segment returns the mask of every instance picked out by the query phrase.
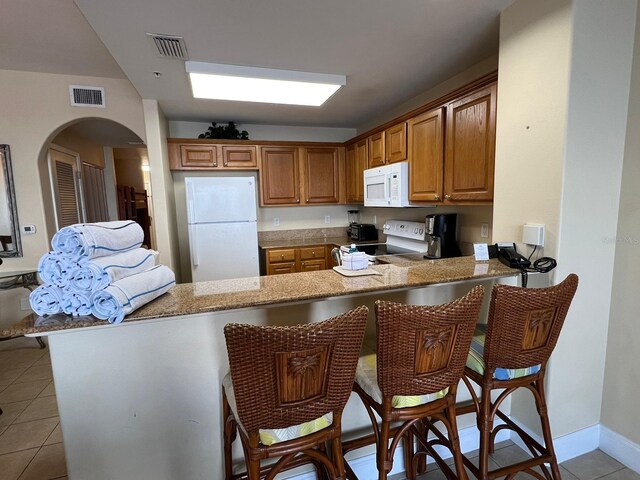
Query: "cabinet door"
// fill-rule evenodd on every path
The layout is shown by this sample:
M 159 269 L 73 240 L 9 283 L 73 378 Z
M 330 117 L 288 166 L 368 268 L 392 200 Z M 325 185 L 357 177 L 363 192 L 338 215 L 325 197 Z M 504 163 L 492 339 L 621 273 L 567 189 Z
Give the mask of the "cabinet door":
M 215 145 L 180 145 L 180 163 L 182 167 L 208 167 L 210 168 L 218 166 L 217 153 L 217 149 Z
M 356 148 L 355 143 L 346 147 L 345 153 L 347 176 L 347 203 L 353 203 L 357 202 L 357 184 L 356 186 L 357 179 Z
M 371 168 L 383 165 L 385 164 L 385 137 L 384 132 L 379 132 L 368 137 L 368 167 L 366 168 Z
M 303 149 L 303 166 L 304 192 L 304 203 L 311 204 L 316 204 L 339 203 L 339 186 L 340 174 L 338 152 L 338 147 L 314 147 Z
M 409 192 L 410 200 L 417 202 L 442 202 L 443 186 L 443 159 L 444 155 L 443 144 L 443 109 L 439 108 L 425 113 L 411 119 L 408 122 L 409 164 L 410 169 L 409 178 L 410 187 Z
M 452 202 L 479 201 L 491 201 L 493 197 L 495 150 L 496 102 L 496 85 L 491 85 L 463 98 L 451 102 L 447 107 L 446 153 L 445 162 L 445 200 Z
M 364 170 L 367 169 L 368 155 L 368 146 L 367 139 L 364 139 L 356 144 L 355 155 L 355 201 L 359 203 L 364 203 Z
M 318 259 L 316 260 L 302 260 L 300 263 L 300 272 L 314 271 L 325 270 L 326 268 L 326 259 Z
M 224 167 L 233 168 L 238 168 L 257 169 L 256 146 L 228 145 L 224 145 L 221 147 L 222 153 L 222 161 Z
M 405 160 L 407 159 L 407 125 L 406 121 L 388 128 L 385 132 L 385 156 L 387 164 Z
M 298 157 L 298 148 L 294 147 L 261 147 L 261 154 L 260 180 L 261 188 L 261 205 L 277 205 L 296 204 L 300 203 L 299 187 L 300 183 Z

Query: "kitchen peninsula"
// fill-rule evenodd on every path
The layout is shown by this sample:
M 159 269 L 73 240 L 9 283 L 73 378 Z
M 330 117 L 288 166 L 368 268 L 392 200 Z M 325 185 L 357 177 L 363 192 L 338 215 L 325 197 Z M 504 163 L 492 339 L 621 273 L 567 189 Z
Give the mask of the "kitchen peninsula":
M 398 264 L 398 257 L 391 260 L 395 263 L 372 266 L 383 275 L 348 278 L 331 270 L 177 285 L 171 291 L 127 317 L 123 324 L 113 325 L 91 319 L 41 318 L 27 317 L 12 329 L 23 334 L 48 336 L 69 474 L 70 479 L 102 479 L 125 478 L 183 479 L 222 478 L 221 381 L 228 368 L 222 327 L 229 322 L 269 325 L 289 325 L 321 320 L 363 304 L 371 308 L 367 336 L 374 339 L 373 304 L 379 298 L 417 304 L 435 304 L 449 301 L 465 293 L 475 284 L 482 283 L 488 290 L 496 280 L 513 283 L 517 272 L 494 260 L 477 263 L 470 257 L 424 261 L 420 255 L 409 255 Z M 352 398 L 347 405 L 343 429 L 347 431 L 363 427 L 369 422 L 362 408 Z

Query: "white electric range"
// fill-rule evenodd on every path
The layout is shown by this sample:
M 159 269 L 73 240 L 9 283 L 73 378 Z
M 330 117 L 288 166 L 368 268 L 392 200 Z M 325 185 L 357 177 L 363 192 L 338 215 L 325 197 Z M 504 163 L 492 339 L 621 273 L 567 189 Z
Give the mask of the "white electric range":
M 375 263 L 375 258 L 379 256 L 388 255 L 395 255 L 419 253 L 427 253 L 427 244 L 425 240 L 425 223 L 421 222 L 398 220 L 387 220 L 383 227 L 383 232 L 386 236 L 386 243 L 372 243 L 356 245 L 356 249 L 366 254 L 370 263 Z M 343 253 L 349 251 L 351 245 L 345 245 L 340 247 Z

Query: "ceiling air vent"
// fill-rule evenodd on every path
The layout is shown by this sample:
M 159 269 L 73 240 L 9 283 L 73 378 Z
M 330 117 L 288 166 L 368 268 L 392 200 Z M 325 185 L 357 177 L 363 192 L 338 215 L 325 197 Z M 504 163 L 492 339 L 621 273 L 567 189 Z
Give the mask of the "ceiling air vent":
M 71 104 L 73 106 L 92 107 L 105 108 L 105 93 L 104 88 L 100 87 L 70 85 L 69 88 Z
M 158 56 L 165 58 L 171 58 L 187 60 L 187 51 L 185 42 L 183 37 L 160 34 L 146 33 L 152 40 L 157 50 Z

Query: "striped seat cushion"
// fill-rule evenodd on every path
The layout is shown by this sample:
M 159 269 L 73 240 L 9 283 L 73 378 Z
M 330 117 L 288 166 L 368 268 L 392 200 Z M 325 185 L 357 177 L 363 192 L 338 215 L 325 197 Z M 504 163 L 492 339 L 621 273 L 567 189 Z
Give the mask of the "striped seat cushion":
M 476 327 L 467 361 L 466 366 L 483 376 L 485 370 L 484 353 L 484 349 L 486 334 L 486 324 L 478 324 Z M 537 365 L 526 368 L 514 369 L 496 368 L 493 378 L 497 380 L 508 380 L 518 378 L 537 373 L 540 369 L 542 365 Z
M 362 389 L 376 402 L 382 404 L 382 395 L 377 380 L 377 370 L 376 366 L 377 356 L 374 352 L 360 357 L 357 368 L 355 380 Z M 392 407 L 399 408 L 412 407 L 428 403 L 437 399 L 442 398 L 447 394 L 448 388 L 438 392 L 424 395 L 414 396 L 393 396 L 392 401 Z
M 277 443 L 305 436 L 323 429 L 331 425 L 333 421 L 333 412 L 328 413 L 314 420 L 297 425 L 285 428 L 273 429 L 259 429 L 259 436 L 262 444 L 268 446 Z M 231 409 L 239 425 L 246 431 L 239 420 L 234 392 L 230 372 L 223 379 L 222 385 L 224 389 Z

